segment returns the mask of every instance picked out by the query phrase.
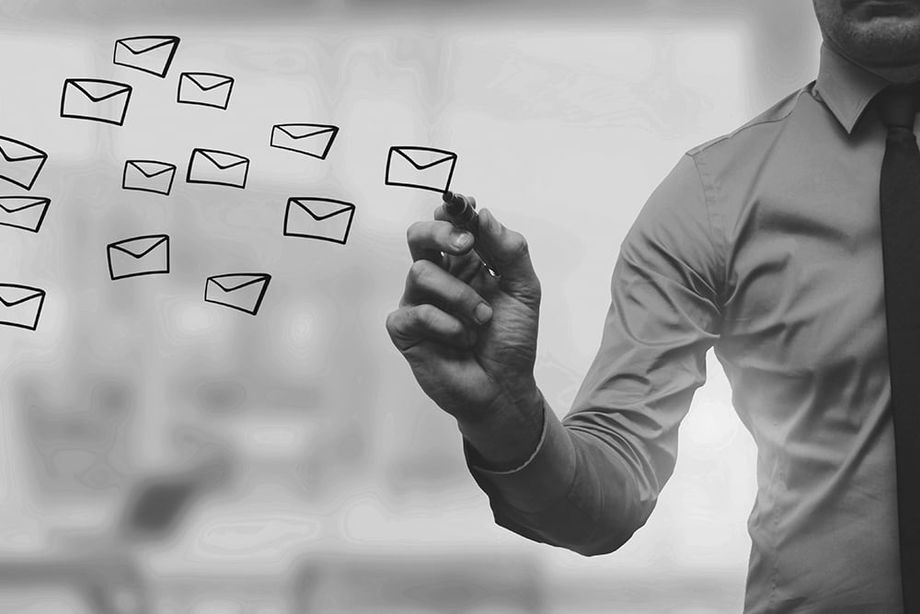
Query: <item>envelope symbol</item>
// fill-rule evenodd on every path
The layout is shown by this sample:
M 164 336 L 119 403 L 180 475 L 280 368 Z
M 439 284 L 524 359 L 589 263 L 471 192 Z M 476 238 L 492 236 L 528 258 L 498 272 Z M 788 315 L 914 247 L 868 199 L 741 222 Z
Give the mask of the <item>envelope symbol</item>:
M 394 146 L 390 148 L 387 162 L 385 184 L 390 185 L 411 187 L 435 191 L 440 193 L 448 189 L 457 159 L 457 155 L 449 151 L 423 147 L 401 146 Z
M 184 72 L 180 74 L 177 102 L 187 104 L 192 104 L 213 107 L 226 110 L 234 83 L 233 77 L 214 73 L 198 72 Z
M 331 125 L 303 123 L 299 124 L 294 123 L 290 124 L 278 124 L 273 126 L 271 140 L 271 147 L 297 152 L 320 159 L 325 159 L 338 132 L 339 128 Z
M 206 282 L 205 295 L 204 301 L 221 305 L 251 314 L 256 315 L 260 307 L 269 283 L 271 279 L 271 275 L 263 273 L 235 273 L 208 277 Z
M 232 153 L 214 150 L 196 148 L 192 151 L 186 179 L 187 183 L 195 183 L 230 186 L 230 187 L 245 188 L 250 162 L 248 158 Z
M 37 233 L 44 219 L 50 204 L 50 199 L 45 197 L 17 196 L 0 196 L 0 225 L 21 229 Z
M 7 181 L 27 190 L 31 189 L 47 159 L 46 153 L 32 146 L 20 141 L 7 137 L 0 136 L 0 179 Z
M 112 81 L 93 79 L 65 79 L 62 95 L 60 117 L 75 118 L 114 124 L 119 126 L 123 124 L 133 89 L 130 85 Z
M 174 36 L 140 36 L 115 40 L 113 64 L 129 67 L 164 78 L 177 50 L 180 39 Z
M 145 275 L 165 274 L 170 272 L 169 246 L 169 236 L 157 234 L 136 237 L 112 243 L 107 246 L 108 263 L 111 279 L 115 280 Z
M 170 193 L 177 168 L 174 164 L 150 160 L 126 160 L 123 175 L 123 189 L 151 192 L 166 195 Z
M 27 286 L 15 284 L 0 284 L 0 325 L 36 330 L 46 294 L 44 290 Z
M 346 243 L 352 222 L 355 209 L 354 205 L 347 202 L 324 198 L 298 197 L 291 197 L 288 201 L 284 221 L 284 236 L 309 238 L 342 244 Z

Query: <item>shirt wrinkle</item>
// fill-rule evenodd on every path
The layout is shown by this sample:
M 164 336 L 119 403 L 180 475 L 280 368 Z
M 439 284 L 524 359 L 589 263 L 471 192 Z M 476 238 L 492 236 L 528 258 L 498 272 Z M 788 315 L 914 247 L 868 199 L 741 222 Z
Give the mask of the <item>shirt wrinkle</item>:
M 725 255 L 728 250 L 728 243 L 721 217 L 716 208 L 715 187 L 710 179 L 708 183 L 704 178 L 700 156 L 687 154 L 693 162 L 700 188 L 700 192 L 706 207 L 708 225 L 717 253 L 721 255 L 720 264 L 722 271 L 719 288 L 711 288 L 715 299 L 715 305 L 721 318 L 724 314 L 724 306 L 726 298 L 724 290 L 728 285 L 729 276 L 728 267 L 728 259 Z
M 712 347 L 731 384 L 734 409 L 757 443 L 757 493 L 748 522 L 751 541 L 744 614 L 831 612 L 901 613 L 896 496 L 879 219 L 879 175 L 886 130 L 867 108 L 886 82 L 823 46 L 818 77 L 735 131 L 689 150 L 649 198 L 622 243 L 611 280 L 611 298 L 600 346 L 568 413 L 561 423 L 548 407 L 546 433 L 525 467 L 501 474 L 469 463 L 471 472 L 489 496 L 497 523 L 530 538 L 594 555 L 615 550 L 644 522 L 674 469 L 680 424 L 706 374 L 706 352 Z M 523 500 L 530 506 L 525 513 L 510 502 Z

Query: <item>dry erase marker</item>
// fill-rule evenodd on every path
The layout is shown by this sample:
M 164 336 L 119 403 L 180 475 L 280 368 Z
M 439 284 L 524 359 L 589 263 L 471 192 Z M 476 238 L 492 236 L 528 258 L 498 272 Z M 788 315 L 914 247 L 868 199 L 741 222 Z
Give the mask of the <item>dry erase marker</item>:
M 461 194 L 445 190 L 443 194 L 444 210 L 451 222 L 455 227 L 466 231 L 473 235 L 475 241 L 473 249 L 493 275 L 497 276 L 498 272 L 493 265 L 495 260 L 488 251 L 488 249 L 479 243 L 479 216 L 475 209 L 475 200 L 471 197 L 466 197 Z

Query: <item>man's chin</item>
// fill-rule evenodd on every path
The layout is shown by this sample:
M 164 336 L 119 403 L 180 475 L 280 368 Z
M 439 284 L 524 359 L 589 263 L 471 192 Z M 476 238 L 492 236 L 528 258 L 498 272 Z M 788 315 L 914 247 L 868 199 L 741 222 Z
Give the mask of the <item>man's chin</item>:
M 914 18 L 879 16 L 868 20 L 850 24 L 849 31 L 836 38 L 839 46 L 846 55 L 864 65 L 882 68 L 898 68 L 920 64 L 920 15 Z

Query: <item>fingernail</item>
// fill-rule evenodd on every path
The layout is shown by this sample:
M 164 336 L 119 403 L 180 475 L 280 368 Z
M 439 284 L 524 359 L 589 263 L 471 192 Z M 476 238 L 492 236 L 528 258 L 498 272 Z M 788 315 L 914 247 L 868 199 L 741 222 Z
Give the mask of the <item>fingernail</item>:
M 467 232 L 452 232 L 451 235 L 451 242 L 453 246 L 457 249 L 463 249 L 469 246 L 473 238 L 471 234 Z
M 493 314 L 493 310 L 488 304 L 484 303 L 480 303 L 474 310 L 474 318 L 478 324 L 484 324 L 490 320 Z

